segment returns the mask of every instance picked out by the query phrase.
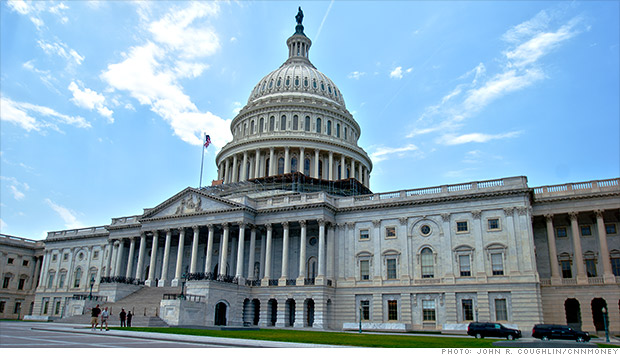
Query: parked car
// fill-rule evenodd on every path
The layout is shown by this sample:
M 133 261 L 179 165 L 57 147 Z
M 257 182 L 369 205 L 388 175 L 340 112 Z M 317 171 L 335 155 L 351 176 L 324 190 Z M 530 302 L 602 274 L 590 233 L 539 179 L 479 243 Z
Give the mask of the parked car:
M 499 323 L 493 323 L 473 322 L 468 325 L 467 334 L 471 336 L 475 336 L 476 338 L 493 337 L 499 337 L 506 338 L 509 340 L 520 338 L 522 335 L 520 330 L 508 328 Z
M 572 328 L 566 325 L 542 324 L 538 324 L 533 327 L 532 332 L 532 337 L 540 339 L 546 341 L 552 339 L 575 340 L 578 342 L 587 342 L 590 340 L 590 336 L 588 332 L 579 331 Z

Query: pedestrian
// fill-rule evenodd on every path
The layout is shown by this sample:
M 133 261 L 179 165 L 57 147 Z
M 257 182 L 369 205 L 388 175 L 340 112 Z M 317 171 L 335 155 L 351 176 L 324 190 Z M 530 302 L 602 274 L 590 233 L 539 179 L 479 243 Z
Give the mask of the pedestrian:
M 91 330 L 95 331 L 97 324 L 98 326 L 98 319 L 100 312 L 101 314 L 101 309 L 100 309 L 98 304 L 97 303 L 96 307 L 92 308 L 91 313 Z
M 101 322 L 100 331 L 104 330 L 103 329 L 103 325 L 105 322 L 106 327 L 106 331 L 109 331 L 108 324 L 108 318 L 109 316 L 108 307 L 105 307 L 103 311 L 101 313 Z
M 133 315 L 130 310 L 127 315 L 127 327 L 131 327 L 131 324 Z
M 120 318 L 120 326 L 122 327 L 126 327 L 126 313 L 123 308 L 119 314 Z

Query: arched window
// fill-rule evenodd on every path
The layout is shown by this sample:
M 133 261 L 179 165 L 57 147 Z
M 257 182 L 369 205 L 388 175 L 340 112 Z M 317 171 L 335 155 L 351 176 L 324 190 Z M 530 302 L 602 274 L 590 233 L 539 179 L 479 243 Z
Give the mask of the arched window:
M 280 130 L 284 131 L 285 129 L 286 131 L 286 117 L 284 114 L 281 118 L 280 126 Z
M 265 168 L 264 172 L 265 170 L 264 176 L 269 176 L 270 172 L 270 168 L 269 170 L 270 164 L 270 159 L 268 158 L 266 158 L 265 163 Z
M 332 125 L 331 121 L 328 120 L 327 123 L 327 130 L 326 134 L 329 135 L 333 134 L 332 133 Z
M 347 128 L 345 125 L 344 130 L 344 138 L 346 141 L 347 137 Z
M 304 158 L 304 169 L 303 173 L 306 175 L 310 175 L 310 159 L 306 158 L 305 160 Z
M 313 256 L 308 259 L 307 266 L 307 278 L 312 279 L 316 277 L 317 269 L 317 259 Z
M 264 118 L 261 117 L 260 120 L 259 129 L 259 133 L 262 133 L 263 132 L 264 122 Z
M 304 124 L 305 128 L 305 131 L 310 131 L 310 118 L 311 117 L 307 116 L 305 118 L 305 126 Z
M 434 260 L 433 253 L 431 249 L 427 247 L 421 250 L 420 255 L 421 270 L 422 278 L 434 278 Z
M 340 125 L 341 124 L 337 123 L 336 128 L 336 134 L 337 138 L 340 138 Z
M 75 272 L 74 281 L 74 287 L 76 288 L 80 287 L 81 278 L 82 276 L 82 272 L 81 268 L 78 267 Z
M 298 162 L 298 161 L 296 157 L 292 157 L 291 162 L 291 172 L 297 172 L 298 170 L 298 166 L 297 168 Z
M 284 174 L 284 157 L 283 159 L 282 157 L 278 159 L 278 174 Z
M 244 123 L 243 130 L 243 136 L 246 136 L 247 134 L 247 123 Z
M 253 119 L 250 124 L 251 135 L 252 134 L 256 133 L 255 132 L 255 126 L 254 122 L 255 123 Z
M 298 116 L 296 115 L 294 115 L 293 120 L 293 127 L 292 129 L 296 131 L 298 130 Z
M 321 133 L 321 118 L 317 118 L 316 123 L 316 133 Z
M 274 131 L 275 125 L 275 120 L 274 116 L 272 116 L 270 117 L 269 126 L 269 131 Z

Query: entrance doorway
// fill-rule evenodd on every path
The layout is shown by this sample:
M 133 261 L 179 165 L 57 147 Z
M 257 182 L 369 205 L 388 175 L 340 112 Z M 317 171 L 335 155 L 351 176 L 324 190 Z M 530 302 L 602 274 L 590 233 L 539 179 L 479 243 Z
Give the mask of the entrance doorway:
M 573 298 L 570 298 L 565 300 L 565 312 L 567 325 L 575 329 L 580 330 L 582 324 L 581 317 L 580 304 L 578 300 Z
M 306 301 L 306 316 L 307 314 L 306 322 L 306 326 L 311 327 L 313 326 L 314 318 L 314 300 L 310 299 L 309 299 L 307 300 Z
M 591 301 L 591 305 L 593 321 L 596 331 L 605 331 L 604 320 L 602 310 L 604 308 L 608 309 L 606 302 L 603 298 L 595 298 Z
M 215 309 L 215 318 L 214 322 L 216 326 L 226 326 L 227 320 L 226 314 L 227 312 L 227 306 L 224 302 L 220 302 L 216 304 Z

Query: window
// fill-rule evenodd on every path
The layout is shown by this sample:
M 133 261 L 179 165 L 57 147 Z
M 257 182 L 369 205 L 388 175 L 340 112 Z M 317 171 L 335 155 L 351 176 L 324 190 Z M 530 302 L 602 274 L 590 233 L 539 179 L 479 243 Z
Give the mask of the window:
M 386 238 L 388 239 L 392 238 L 396 238 L 396 227 L 386 227 Z
M 336 126 L 336 134 L 337 138 L 340 138 L 340 123 L 337 123 Z
M 471 299 L 463 299 L 461 302 L 462 306 L 462 310 L 463 320 L 466 321 L 474 321 L 473 312 L 473 300 Z
M 94 251 L 93 254 L 93 259 L 98 259 L 99 253 L 99 251 Z
M 278 174 L 280 174 L 280 175 L 284 173 L 284 158 L 279 158 L 278 161 Z
M 398 307 L 397 300 L 389 300 L 387 301 L 388 305 L 388 321 L 393 321 L 398 320 Z
M 370 320 L 370 301 L 368 300 L 362 300 L 361 302 L 360 300 L 361 312 L 361 316 L 362 320 Z
M 7 301 L 0 301 L 0 313 L 4 313 L 6 302 Z
M 259 123 L 259 128 L 258 126 L 259 133 L 262 133 L 263 132 L 264 124 L 264 118 L 261 117 Z
M 606 234 L 608 235 L 613 234 L 617 234 L 616 224 L 605 224 Z
M 317 118 L 316 123 L 316 133 L 321 133 L 321 119 L 319 118 Z
M 15 302 L 13 313 L 16 314 L 20 313 L 21 309 L 21 302 Z
M 432 250 L 429 248 L 425 248 L 420 252 L 421 262 L 421 268 L 422 278 L 434 278 L 434 258 Z
M 3 288 L 5 289 L 9 287 L 10 279 L 11 279 L 10 276 L 5 276 L 3 282 Z
M 22 262 L 22 266 L 27 266 L 29 265 L 29 261 L 27 260 L 23 260 Z
M 347 127 L 344 127 L 344 138 L 346 141 L 347 137 Z
M 48 288 L 52 288 L 54 280 L 55 272 L 51 271 L 48 276 Z
M 59 288 L 63 288 L 65 285 L 66 276 L 66 272 L 61 272 L 59 275 L 59 279 L 58 286 Z
M 67 261 L 69 256 L 69 255 L 68 253 L 64 253 L 63 256 L 63 261 Z
M 508 321 L 507 306 L 507 304 L 506 299 L 495 299 L 495 313 L 496 321 Z
M 468 277 L 471 276 L 470 255 L 459 255 L 458 259 L 459 261 L 460 276 Z
M 359 239 L 362 240 L 369 240 L 369 230 L 367 229 L 362 229 L 361 231 L 360 229 L 360 234 Z
M 580 227 L 581 235 L 582 236 L 590 236 L 592 235 L 591 226 L 589 225 L 584 225 Z
M 18 283 L 18 290 L 23 290 L 25 285 L 26 279 L 24 278 L 20 278 L 19 282 Z
M 274 131 L 275 124 L 275 120 L 274 116 L 271 116 L 269 122 L 269 131 Z
M 286 131 L 286 117 L 284 114 L 281 118 L 280 126 L 280 130 L 284 131 L 285 129 Z
M 491 255 L 492 271 L 492 275 L 504 275 L 503 258 L 503 254 L 501 253 L 492 253 Z
M 426 236 L 430 235 L 431 231 L 432 231 L 430 226 L 425 224 L 420 227 L 420 233 L 422 236 Z
M 82 276 L 82 272 L 81 268 L 77 268 L 75 272 L 74 286 L 72 286 L 76 288 L 80 287 L 81 278 Z
M 456 223 L 457 229 L 457 233 L 464 233 L 468 232 L 468 225 L 467 221 L 457 221 Z
M 369 274 L 369 260 L 360 260 L 360 279 L 363 280 L 368 280 L 370 279 Z
M 59 300 L 57 301 L 56 301 L 55 305 L 54 314 L 58 315 L 59 314 L 60 314 L 61 301 Z
M 305 117 L 304 127 L 305 131 L 310 131 L 310 117 L 308 116 Z
M 422 300 L 423 316 L 423 321 L 428 322 L 434 322 L 436 321 L 435 300 Z
M 48 312 L 49 305 L 49 301 L 47 298 L 44 302 L 43 310 L 43 314 L 47 314 Z
M 14 258 L 8 258 L 7 260 L 7 264 L 13 264 L 14 262 Z
M 596 260 L 594 259 L 585 259 L 586 268 L 587 276 L 590 277 L 596 277 L 597 275 L 596 264 Z
M 251 134 L 254 134 L 255 132 L 255 124 L 253 119 L 250 124 L 250 128 Z
M 572 278 L 571 265 L 571 264 L 570 260 L 561 260 L 560 263 L 561 263 L 562 271 L 562 277 L 565 278 Z
M 298 117 L 299 116 L 295 115 L 293 117 L 293 127 L 292 129 L 296 131 L 298 130 L 299 122 L 298 124 L 299 119 L 298 121 Z
M 397 279 L 396 260 L 397 259 L 391 258 L 389 259 L 387 259 L 387 278 L 388 280 L 392 280 Z
M 52 260 L 54 263 L 57 259 L 57 254 L 53 254 L 52 256 Z
M 327 135 L 331 135 L 332 131 L 332 125 L 331 121 L 328 120 L 327 123 Z
M 305 160 L 304 158 L 304 171 L 303 171 L 305 175 L 310 175 L 310 159 L 306 158 Z
M 616 277 L 620 276 L 620 256 L 614 256 L 612 255 L 611 259 L 610 259 L 613 273 Z
M 298 170 L 298 161 L 296 157 L 292 157 L 294 158 L 291 158 L 291 172 L 297 172 Z M 249 168 L 248 171 L 249 173 Z
M 559 238 L 563 238 L 567 237 L 567 231 L 566 227 L 557 227 L 556 230 L 556 237 Z
M 488 224 L 488 230 L 491 231 L 496 230 L 500 230 L 500 223 L 498 218 L 491 218 L 487 220 Z

